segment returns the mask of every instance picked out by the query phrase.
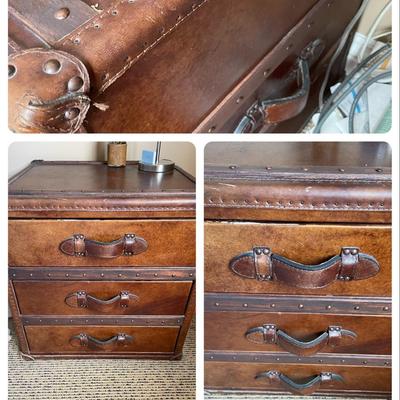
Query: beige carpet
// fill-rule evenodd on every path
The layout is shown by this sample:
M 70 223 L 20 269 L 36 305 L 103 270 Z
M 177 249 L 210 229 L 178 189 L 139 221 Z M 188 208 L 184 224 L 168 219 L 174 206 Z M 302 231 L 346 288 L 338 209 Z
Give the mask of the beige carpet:
M 9 343 L 9 395 L 8 400 L 137 400 L 195 400 L 195 329 L 192 323 L 184 349 L 184 358 L 180 361 L 100 360 L 48 360 L 24 361 L 19 355 L 15 336 L 13 334 Z

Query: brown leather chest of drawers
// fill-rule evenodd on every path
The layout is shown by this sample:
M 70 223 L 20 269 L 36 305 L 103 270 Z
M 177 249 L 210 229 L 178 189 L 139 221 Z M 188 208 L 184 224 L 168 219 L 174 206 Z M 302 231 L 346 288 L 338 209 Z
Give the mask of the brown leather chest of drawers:
M 212 143 L 206 147 L 205 166 L 205 384 L 206 390 L 281 393 L 360 396 L 390 398 L 391 391 L 391 163 L 389 146 L 381 143 Z
M 35 162 L 9 181 L 9 299 L 21 353 L 26 359 L 47 358 L 75 358 L 79 357 L 179 359 L 195 307 L 195 183 L 193 178 L 178 167 L 168 174 L 157 174 L 140 171 L 136 162 L 128 163 L 125 168 L 110 168 L 102 162 Z

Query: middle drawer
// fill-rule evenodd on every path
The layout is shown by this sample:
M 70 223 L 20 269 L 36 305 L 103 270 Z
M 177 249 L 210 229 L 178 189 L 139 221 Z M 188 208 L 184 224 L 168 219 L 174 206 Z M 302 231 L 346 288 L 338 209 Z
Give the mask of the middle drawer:
M 234 312 L 206 312 L 205 319 L 205 348 L 209 351 L 256 351 L 277 352 L 286 351 L 290 353 L 305 356 L 318 353 L 375 354 L 386 355 L 391 354 L 391 317 L 311 314 L 270 313 Z
M 99 315 L 103 314 L 124 315 L 128 314 L 145 315 L 183 315 L 191 288 L 192 282 L 158 282 L 142 281 L 138 282 L 126 281 L 46 281 L 14 281 L 13 285 L 18 301 L 19 310 L 22 315 Z

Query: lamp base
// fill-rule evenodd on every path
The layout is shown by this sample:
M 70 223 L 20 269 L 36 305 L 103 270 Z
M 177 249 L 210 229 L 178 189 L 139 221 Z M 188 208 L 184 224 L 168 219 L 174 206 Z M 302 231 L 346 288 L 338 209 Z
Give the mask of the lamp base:
M 139 170 L 146 172 L 159 173 L 169 173 L 173 171 L 175 167 L 175 163 L 169 160 L 160 160 L 159 163 L 155 164 L 146 163 L 142 162 L 139 162 Z

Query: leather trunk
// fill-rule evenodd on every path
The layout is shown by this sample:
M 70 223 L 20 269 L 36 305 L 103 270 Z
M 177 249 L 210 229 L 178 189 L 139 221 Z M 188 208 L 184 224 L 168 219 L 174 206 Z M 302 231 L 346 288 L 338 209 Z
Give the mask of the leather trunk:
M 10 0 L 9 5 L 9 123 L 11 131 L 28 133 L 131 132 L 170 132 L 175 133 L 198 132 L 297 132 L 304 126 L 316 108 L 318 94 L 327 65 L 338 45 L 343 33 L 361 5 L 362 0 L 251 0 L 243 1 L 221 0 L 101 0 L 95 3 L 87 0 L 41 0 L 34 3 L 21 0 Z M 330 84 L 334 84 L 343 76 L 346 45 L 332 72 Z
M 391 155 L 389 145 L 382 143 L 277 143 L 213 143 L 206 146 L 205 157 L 205 385 L 207 390 L 279 393 L 334 395 L 389 398 L 391 394 L 391 176 Z
M 9 301 L 22 355 L 25 359 L 48 358 L 131 358 L 180 359 L 185 338 L 194 312 L 195 300 L 195 184 L 193 177 L 178 167 L 168 174 L 157 174 L 139 171 L 138 162 L 128 162 L 124 168 L 112 168 L 101 162 L 53 162 L 35 161 L 9 181 Z

